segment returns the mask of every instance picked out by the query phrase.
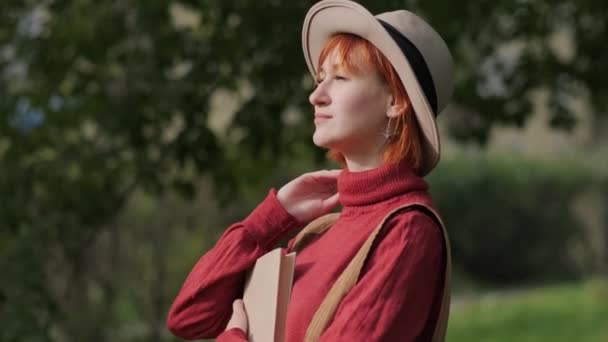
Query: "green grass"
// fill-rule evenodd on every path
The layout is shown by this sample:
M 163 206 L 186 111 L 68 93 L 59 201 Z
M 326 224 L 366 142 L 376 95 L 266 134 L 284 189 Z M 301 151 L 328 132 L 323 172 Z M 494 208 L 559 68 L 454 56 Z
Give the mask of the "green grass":
M 447 342 L 473 341 L 496 342 L 533 342 L 544 341 L 559 342 L 563 341 L 590 342 L 608 342 L 608 280 L 594 280 L 583 283 L 554 286 L 512 293 L 508 292 L 480 296 L 474 299 L 465 299 L 455 298 L 450 316 Z

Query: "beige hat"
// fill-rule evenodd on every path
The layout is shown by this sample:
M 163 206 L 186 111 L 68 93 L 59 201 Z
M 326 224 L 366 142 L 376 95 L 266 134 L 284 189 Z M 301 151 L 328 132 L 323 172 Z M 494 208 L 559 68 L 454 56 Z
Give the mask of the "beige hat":
M 402 10 L 384 13 L 374 16 L 362 6 L 357 3 L 346 0 L 325 0 L 317 3 L 309 10 L 305 18 L 302 34 L 304 55 L 311 74 L 315 77 L 316 73 L 315 69 L 322 49 L 330 36 L 337 33 L 351 33 L 366 39 L 379 49 L 395 68 L 409 96 L 423 134 L 423 166 L 420 174 L 426 175 L 436 166 L 440 157 L 440 142 L 435 118 L 445 107 L 451 96 L 453 88 L 453 61 L 447 45 L 435 30 L 421 18 L 408 11 Z

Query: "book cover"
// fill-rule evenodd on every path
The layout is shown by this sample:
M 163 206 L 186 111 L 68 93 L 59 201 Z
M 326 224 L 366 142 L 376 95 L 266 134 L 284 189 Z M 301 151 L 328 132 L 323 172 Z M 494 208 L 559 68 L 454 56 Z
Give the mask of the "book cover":
M 249 342 L 283 342 L 285 337 L 285 325 L 287 310 L 291 293 L 295 260 L 295 251 L 286 255 L 283 248 L 276 248 L 259 258 L 254 266 L 247 275 L 243 300 L 248 319 L 248 328 Z

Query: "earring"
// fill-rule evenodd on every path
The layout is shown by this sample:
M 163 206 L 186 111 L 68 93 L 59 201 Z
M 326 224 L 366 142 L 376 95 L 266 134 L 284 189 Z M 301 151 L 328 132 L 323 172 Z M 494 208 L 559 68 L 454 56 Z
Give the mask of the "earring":
M 387 125 L 384 132 L 380 133 L 387 141 L 393 138 L 397 135 L 397 126 L 399 125 L 394 125 L 394 126 L 391 133 L 391 126 L 393 118 L 389 118 Z

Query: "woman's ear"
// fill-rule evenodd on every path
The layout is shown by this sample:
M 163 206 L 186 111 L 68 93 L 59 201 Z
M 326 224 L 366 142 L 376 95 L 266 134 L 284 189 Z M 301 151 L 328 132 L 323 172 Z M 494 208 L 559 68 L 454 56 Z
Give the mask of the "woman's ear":
M 390 118 L 395 118 L 406 113 L 409 109 L 409 103 L 405 102 L 407 103 L 397 105 L 391 103 L 388 107 L 386 116 Z

